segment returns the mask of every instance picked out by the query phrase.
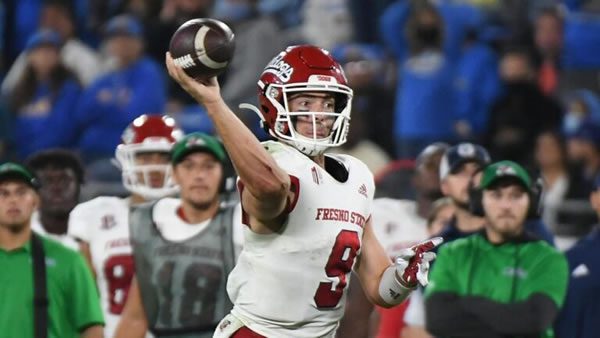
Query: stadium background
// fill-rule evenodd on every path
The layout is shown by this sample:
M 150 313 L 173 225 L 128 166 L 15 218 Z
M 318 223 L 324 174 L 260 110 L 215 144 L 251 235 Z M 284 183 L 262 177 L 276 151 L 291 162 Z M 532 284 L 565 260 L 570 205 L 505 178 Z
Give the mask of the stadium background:
M 570 0 L 495 1 L 491 0 L 436 1 L 382 0 L 163 0 L 7 0 L 0 3 L 1 41 L 0 159 L 21 161 L 37 150 L 60 147 L 76 150 L 86 163 L 87 177 L 83 200 L 102 194 L 125 195 L 119 172 L 111 161 L 121 132 L 134 117 L 143 114 L 170 114 L 187 131 L 214 131 L 202 108 L 196 104 L 167 77 L 163 59 L 172 33 L 182 22 L 195 17 L 215 17 L 229 23 L 236 34 L 237 50 L 228 71 L 220 77 L 223 96 L 232 108 L 243 102 L 255 103 L 256 80 L 267 61 L 286 45 L 308 43 L 328 49 L 342 63 L 355 94 L 349 143 L 338 151 L 351 153 L 365 161 L 380 180 L 378 196 L 414 197 L 409 180 L 414 157 L 427 143 L 472 141 L 486 146 L 494 159 L 512 159 L 526 166 L 536 176 L 548 176 L 558 170 L 567 177 L 568 187 L 551 199 L 543 218 L 555 234 L 582 237 L 596 220 L 587 200 L 593 179 L 600 170 L 600 1 Z M 29 67 L 28 54 L 43 44 L 61 51 L 61 62 L 69 72 L 47 81 L 26 75 L 48 66 L 42 57 L 35 67 Z M 266 139 L 253 113 L 239 110 L 239 115 L 261 139 Z M 134 42 L 144 46 L 139 56 L 131 49 Z M 109 48 L 110 41 L 123 39 Z
M 60 147 L 76 151 L 86 164 L 86 181 L 80 198 L 84 201 L 100 195 L 129 195 L 122 185 L 120 173 L 112 161 L 122 130 L 140 114 L 170 114 L 185 131 L 214 132 L 210 120 L 199 106 L 168 77 L 163 61 L 171 34 L 184 22 L 195 17 L 214 17 L 229 23 L 236 35 L 237 48 L 231 66 L 220 78 L 223 97 L 260 139 L 267 139 L 252 112 L 235 109 L 241 102 L 256 103 L 256 81 L 267 62 L 286 45 L 309 43 L 328 49 L 343 66 L 355 94 L 349 139 L 343 148 L 332 150 L 351 154 L 363 160 L 374 173 L 378 184 L 376 196 L 415 200 L 414 168 L 416 155 L 427 145 L 435 142 L 458 143 L 466 140 L 486 146 L 494 160 L 514 160 L 525 166 L 534 177 L 544 178 L 542 219 L 557 240 L 558 249 L 565 250 L 590 232 L 598 220 L 588 201 L 591 190 L 598 187 L 600 168 L 600 0 L 177 0 L 5 0 L 0 3 L 0 161 L 22 161 L 39 150 Z

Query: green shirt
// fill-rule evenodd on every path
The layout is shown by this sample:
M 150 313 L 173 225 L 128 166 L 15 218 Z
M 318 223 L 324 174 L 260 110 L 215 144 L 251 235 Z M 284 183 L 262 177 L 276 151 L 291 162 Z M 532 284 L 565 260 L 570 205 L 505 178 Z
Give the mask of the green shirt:
M 541 293 L 552 299 L 559 309 L 562 305 L 565 297 L 568 277 L 567 262 L 563 255 L 544 241 L 533 241 L 511 242 L 500 245 L 494 245 L 480 234 L 476 234 L 447 244 L 441 247 L 430 275 L 430 283 L 426 289 L 425 294 L 426 298 L 437 292 L 450 292 L 462 296 L 481 296 L 493 301 L 505 304 L 526 300 L 535 293 Z M 541 337 L 554 337 L 550 327 Z
M 90 271 L 80 254 L 50 239 L 42 238 L 46 258 L 47 292 L 49 304 L 48 338 L 61 338 L 80 337 L 80 331 L 92 325 L 103 324 L 103 318 L 100 306 L 98 293 Z M 26 338 L 34 336 L 33 309 L 33 272 L 31 254 L 31 245 L 29 241 L 24 247 L 10 251 L 6 251 L 0 248 L 0 336 Z

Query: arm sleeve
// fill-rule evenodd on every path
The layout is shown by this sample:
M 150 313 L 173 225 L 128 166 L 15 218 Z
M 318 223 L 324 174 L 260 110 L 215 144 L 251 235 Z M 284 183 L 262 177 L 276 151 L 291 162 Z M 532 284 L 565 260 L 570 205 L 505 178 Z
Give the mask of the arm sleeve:
M 425 303 L 426 319 L 426 327 L 427 331 L 437 336 L 475 337 L 501 337 L 500 333 L 495 333 L 491 326 L 488 325 L 472 314 L 467 312 L 461 305 L 461 297 L 451 292 L 437 292 L 426 299 Z
M 68 286 L 66 289 L 71 297 L 67 297 L 69 304 L 69 314 L 71 321 L 76 328 L 81 331 L 93 325 L 103 325 L 104 321 L 100 304 L 98 292 L 90 271 L 81 255 L 77 254 L 76 258 L 71 265 L 70 272 L 66 282 Z
M 519 334 L 534 334 L 542 332 L 551 326 L 558 312 L 558 308 L 551 298 L 542 294 L 534 294 L 527 301 L 505 304 L 496 302 L 483 297 L 475 296 L 461 297 L 460 302 L 463 309 L 491 326 L 495 332 L 514 335 Z

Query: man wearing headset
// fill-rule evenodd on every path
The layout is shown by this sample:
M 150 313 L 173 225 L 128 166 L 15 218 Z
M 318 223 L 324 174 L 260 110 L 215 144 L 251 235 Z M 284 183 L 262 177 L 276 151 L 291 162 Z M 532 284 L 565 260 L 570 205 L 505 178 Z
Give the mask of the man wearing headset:
M 437 261 L 432 270 L 430 286 L 425 290 L 426 324 L 427 330 L 438 337 L 456 336 L 467 337 L 497 337 L 523 335 L 534 337 L 554 337 L 552 325 L 564 300 L 567 282 L 567 264 L 563 255 L 545 242 L 529 234 L 523 225 L 529 213 L 534 213 L 532 179 L 521 166 L 511 161 L 501 161 L 487 166 L 482 172 L 480 181 L 470 198 L 481 206 L 472 208 L 482 210 L 485 218 L 485 227 L 481 232 L 448 244 L 439 250 Z

